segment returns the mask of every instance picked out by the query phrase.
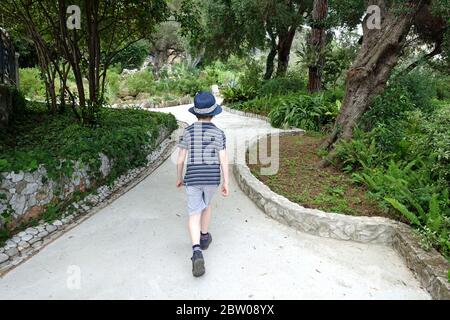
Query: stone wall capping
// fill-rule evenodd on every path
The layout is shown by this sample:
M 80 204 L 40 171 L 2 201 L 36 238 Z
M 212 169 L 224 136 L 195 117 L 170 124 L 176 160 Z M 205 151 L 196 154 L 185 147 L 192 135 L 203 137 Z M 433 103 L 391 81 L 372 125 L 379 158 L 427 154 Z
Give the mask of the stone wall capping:
M 402 223 L 384 217 L 374 217 L 350 216 L 337 213 L 330 213 L 315 209 L 306 208 L 274 192 L 254 176 L 246 164 L 233 164 L 233 172 L 238 183 L 243 192 L 247 194 L 250 199 L 270 217 L 284 224 L 303 232 L 317 236 L 346 241 L 353 241 L 365 243 L 392 246 L 397 253 L 401 255 L 407 265 L 434 299 L 443 300 L 450 300 L 450 284 L 447 275 L 450 269 L 450 263 L 434 249 L 427 251 L 421 247 L 419 238 L 410 227 Z M 291 130 L 280 132 L 280 136 L 287 135 L 301 135 L 305 131 L 299 130 L 295 131 Z M 241 115 L 248 116 L 248 113 L 226 108 L 229 112 Z M 257 141 L 253 141 L 248 148 L 253 147 Z M 259 118 L 267 121 L 264 117 L 256 116 Z
M 13 238 L 6 241 L 4 247 L 0 247 L 0 278 L 16 266 L 27 260 L 47 245 L 95 214 L 100 210 L 104 208 L 130 190 L 147 177 L 163 163 L 172 153 L 178 139 L 187 124 L 183 122 L 178 122 L 180 128 L 170 134 L 166 131 L 162 132 L 156 144 L 158 146 L 147 157 L 148 162 L 146 166 L 132 169 L 120 177 L 115 180 L 112 186 L 103 185 L 97 188 L 97 194 L 91 194 L 76 203 L 72 203 L 60 219 L 56 220 L 51 223 L 47 223 L 41 220 L 37 226 L 30 227 L 14 236 Z
M 225 111 L 230 113 L 233 114 L 244 116 L 252 118 L 255 118 L 269 122 L 270 122 L 269 118 L 268 117 L 257 114 L 246 112 L 235 109 L 225 106 L 222 105 L 222 109 Z

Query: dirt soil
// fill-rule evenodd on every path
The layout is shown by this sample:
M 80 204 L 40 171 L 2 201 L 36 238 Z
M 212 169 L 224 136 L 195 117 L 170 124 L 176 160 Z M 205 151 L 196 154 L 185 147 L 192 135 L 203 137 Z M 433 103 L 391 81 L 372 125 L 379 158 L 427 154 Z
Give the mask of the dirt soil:
M 398 220 L 399 217 L 381 206 L 378 201 L 370 197 L 365 188 L 352 182 L 351 176 L 332 166 L 325 168 L 319 168 L 318 164 L 321 159 L 318 153 L 320 145 L 324 138 L 317 135 L 308 134 L 300 136 L 288 136 L 280 137 L 280 168 L 276 175 L 260 175 L 261 162 L 255 165 L 249 164 L 252 173 L 272 190 L 305 207 L 319 209 L 330 212 L 334 212 L 358 216 L 380 216 L 392 218 Z

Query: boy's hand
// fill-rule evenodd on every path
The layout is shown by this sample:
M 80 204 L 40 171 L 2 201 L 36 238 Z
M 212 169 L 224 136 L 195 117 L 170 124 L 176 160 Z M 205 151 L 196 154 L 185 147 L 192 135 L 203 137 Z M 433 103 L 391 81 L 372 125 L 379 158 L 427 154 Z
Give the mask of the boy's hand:
M 224 197 L 227 197 L 229 194 L 229 188 L 227 183 L 225 183 L 222 185 L 221 192 Z
M 181 179 L 177 179 L 176 183 L 176 187 L 179 188 L 183 186 L 183 181 Z

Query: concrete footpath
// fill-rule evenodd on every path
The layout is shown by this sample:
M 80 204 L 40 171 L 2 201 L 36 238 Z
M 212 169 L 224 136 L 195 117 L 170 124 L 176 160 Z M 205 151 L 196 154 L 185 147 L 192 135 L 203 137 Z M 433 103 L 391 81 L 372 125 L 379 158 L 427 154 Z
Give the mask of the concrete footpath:
M 207 273 L 201 278 L 194 278 L 191 273 L 191 250 L 187 227 L 184 190 L 175 188 L 175 163 L 169 158 L 164 164 L 140 184 L 86 221 L 68 232 L 33 257 L 10 272 L 0 279 L 0 299 L 430 299 L 429 294 L 423 289 L 397 253 L 389 247 L 334 240 L 303 234 L 266 217 L 239 188 L 231 176 L 231 196 L 226 199 L 217 194 L 213 204 L 213 222 L 210 230 L 214 239 L 209 249 L 204 252 Z M 267 132 L 271 128 L 266 122 L 224 112 L 213 121 L 226 132 L 231 154 L 234 145 L 241 149 L 244 142 L 259 132 Z M 172 112 L 179 120 L 192 123 L 196 118 L 187 112 L 188 106 L 180 106 L 157 111 Z

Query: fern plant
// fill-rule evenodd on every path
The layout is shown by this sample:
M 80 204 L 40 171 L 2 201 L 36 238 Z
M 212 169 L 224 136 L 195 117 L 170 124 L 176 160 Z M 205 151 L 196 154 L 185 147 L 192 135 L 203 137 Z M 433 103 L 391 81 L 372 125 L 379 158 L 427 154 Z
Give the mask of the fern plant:
M 273 108 L 269 115 L 271 123 L 274 127 L 284 128 L 295 127 L 313 131 L 319 131 L 322 125 L 326 122 L 327 114 L 330 110 L 327 102 L 322 95 L 309 96 L 307 95 L 292 95 L 286 96 L 280 98 L 279 106 Z

